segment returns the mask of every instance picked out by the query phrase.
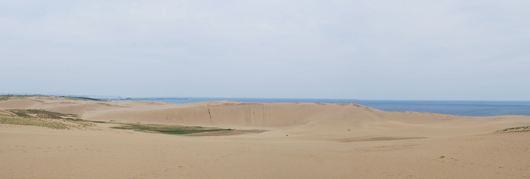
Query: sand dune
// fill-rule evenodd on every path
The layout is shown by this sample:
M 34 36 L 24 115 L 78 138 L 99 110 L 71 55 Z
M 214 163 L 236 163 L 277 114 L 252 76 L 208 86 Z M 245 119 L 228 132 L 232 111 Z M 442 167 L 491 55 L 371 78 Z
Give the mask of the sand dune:
M 0 107 L 5 108 L 43 109 L 56 112 L 77 114 L 88 120 L 152 123 L 161 124 L 197 125 L 215 127 L 265 129 L 290 133 L 292 137 L 297 137 L 315 139 L 334 139 L 364 137 L 428 137 L 473 135 L 490 133 L 497 130 L 512 127 L 530 125 L 530 117 L 524 116 L 467 117 L 428 113 L 402 112 L 386 112 L 363 106 L 352 104 L 290 103 L 246 103 L 223 101 L 205 102 L 179 105 L 164 103 L 137 101 L 127 102 L 116 102 L 81 100 L 75 100 L 62 98 L 32 97 L 32 98 L 12 100 L 0 102 Z
M 92 101 L 45 97 L 31 97 L 26 99 L 0 101 L 0 108 L 44 109 L 57 112 L 78 114 L 84 119 L 91 120 L 191 125 L 269 130 L 265 133 L 228 136 L 206 137 L 192 137 L 144 133 L 111 129 L 105 124 L 98 124 L 99 130 L 57 130 L 27 126 L 19 126 L 0 124 L 0 175 L 9 178 L 530 178 L 530 132 L 506 133 L 492 133 L 505 128 L 530 125 L 530 116 L 466 117 L 427 113 L 401 112 L 387 112 L 352 104 L 274 103 L 245 103 L 222 101 L 178 105 L 163 103 L 134 101 L 122 102 Z
M 131 108 L 118 108 L 102 111 L 95 110 L 86 112 L 82 117 L 92 120 L 111 120 L 133 122 L 169 124 L 194 125 L 222 127 L 277 129 L 290 133 L 292 137 L 328 138 L 332 139 L 356 136 L 369 137 L 390 135 L 395 136 L 418 137 L 452 136 L 482 134 L 505 128 L 526 125 L 530 125 L 530 118 L 522 116 L 501 116 L 484 118 L 455 116 L 427 113 L 395 112 L 386 112 L 363 106 L 348 104 L 281 103 L 249 103 L 227 102 L 204 102 L 204 103 L 184 105 L 159 104 L 154 108 L 143 108 L 141 104 Z

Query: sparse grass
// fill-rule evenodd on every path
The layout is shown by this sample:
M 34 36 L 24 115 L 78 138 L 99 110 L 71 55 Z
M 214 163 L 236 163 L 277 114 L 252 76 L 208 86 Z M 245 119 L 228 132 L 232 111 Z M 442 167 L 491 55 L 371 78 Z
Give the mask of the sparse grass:
M 0 101 L 4 100 L 15 99 L 23 99 L 29 97 L 45 97 L 45 95 L 0 95 Z
M 0 95 L 0 100 L 4 100 L 15 99 L 19 99 L 27 97 L 31 97 L 28 95 Z
M 100 99 L 85 97 L 78 97 L 64 96 L 60 96 L 42 95 L 0 95 L 0 101 L 4 100 L 15 99 L 21 99 L 29 97 L 56 97 L 68 99 L 73 100 L 83 100 L 100 101 L 105 101 L 101 99 Z
M 186 136 L 219 136 L 236 135 L 242 134 L 257 133 L 261 133 L 267 131 L 265 130 L 231 130 L 227 131 L 220 131 L 208 132 L 204 132 L 196 133 L 186 134 Z
M 85 97 L 72 97 L 64 96 L 60 96 L 60 97 L 68 99 L 79 100 L 83 100 L 98 101 L 105 101 L 101 99 L 100 99 Z
M 76 119 L 77 115 L 73 114 L 66 114 L 36 109 L 10 109 L 9 112 L 15 114 L 15 116 L 9 115 L 0 115 L 2 118 L 2 124 L 27 125 L 45 127 L 56 129 L 65 129 L 76 128 L 81 129 L 92 126 L 96 125 L 92 123 L 81 119 Z
M 509 128 L 501 130 L 496 131 L 495 133 L 505 133 L 520 132 L 530 132 L 530 126 L 524 126 L 520 127 L 517 127 Z
M 66 114 L 55 112 L 48 111 L 36 109 L 10 109 L 12 110 L 7 110 L 15 114 L 20 117 L 33 117 L 34 114 L 36 118 L 37 117 L 40 118 L 59 119 L 63 119 L 63 117 L 77 117 L 77 115 L 73 114 Z
M 376 137 L 374 138 L 354 138 L 344 139 L 340 139 L 337 141 L 344 142 L 360 142 L 377 141 L 384 141 L 401 140 L 419 139 L 423 139 L 425 137 Z
M 4 113 L 0 114 L 0 124 L 5 124 L 24 125 L 44 127 L 55 129 L 70 129 L 74 128 L 81 129 L 85 129 L 88 127 L 95 126 L 95 123 L 110 123 L 103 121 L 89 121 L 80 119 L 74 114 L 67 114 L 35 109 L 13 109 L 7 110 L 13 114 Z M 143 132 L 154 133 L 173 134 L 195 136 L 210 136 L 233 135 L 248 133 L 257 133 L 264 132 L 264 130 L 242 130 L 228 129 L 193 126 L 167 125 L 155 124 L 126 123 L 120 123 L 121 126 L 111 128 L 118 129 L 131 130 Z M 111 119 L 111 123 L 113 123 Z
M 138 124 L 126 123 L 122 123 L 122 126 L 114 127 L 111 128 L 118 129 L 122 129 L 138 131 L 143 132 L 164 133 L 165 134 L 188 134 L 206 132 L 230 131 L 231 129 L 209 128 L 202 127 L 198 126 L 189 126 L 171 125 L 149 124 Z
M 0 116 L 0 124 L 4 124 L 23 125 L 32 126 L 45 127 L 55 129 L 68 129 L 69 127 L 65 124 L 61 122 L 57 121 L 46 120 L 38 118 L 18 117 Z
M 89 122 L 96 123 L 108 123 L 110 122 L 100 121 L 91 121 Z
M 118 129 L 132 130 L 141 132 L 154 133 L 173 134 L 191 136 L 217 136 L 236 135 L 250 133 L 258 133 L 265 132 L 265 130 L 242 130 L 228 129 L 214 128 L 195 126 L 166 125 L 156 124 L 145 124 L 123 123 L 118 127 L 113 127 L 111 128 Z
M 23 110 L 13 109 L 11 110 L 7 110 L 10 112 L 20 117 L 33 117 L 29 115 Z

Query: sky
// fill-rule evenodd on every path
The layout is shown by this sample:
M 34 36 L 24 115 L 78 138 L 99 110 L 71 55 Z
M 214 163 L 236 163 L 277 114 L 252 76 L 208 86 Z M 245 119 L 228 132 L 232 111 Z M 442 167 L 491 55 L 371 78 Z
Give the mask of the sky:
M 128 0 L 85 0 L 68 1 L 0 0 L 0 93 L 19 93 L 137 97 L 231 97 L 254 98 L 330 98 L 408 100 L 530 100 L 530 1 L 526 0 L 448 0 L 442 1 L 420 0 L 352 0 L 304 1 L 270 0 L 263 1 L 197 0 L 144 1 Z

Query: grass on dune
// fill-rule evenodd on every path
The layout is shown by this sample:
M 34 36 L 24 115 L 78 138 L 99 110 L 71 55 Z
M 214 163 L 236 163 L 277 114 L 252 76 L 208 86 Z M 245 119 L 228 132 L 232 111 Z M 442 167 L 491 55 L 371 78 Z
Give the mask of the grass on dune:
M 36 109 L 8 109 L 11 114 L 5 115 L 0 115 L 0 124 L 28 125 L 31 126 L 45 127 L 55 129 L 65 129 L 76 128 L 80 129 L 96 125 L 93 123 L 108 123 L 103 121 L 88 121 L 77 118 L 77 115 L 73 114 L 66 114 Z M 111 128 L 117 129 L 132 130 L 144 132 L 148 132 L 170 134 L 189 134 L 205 132 L 214 132 L 231 131 L 231 129 L 208 128 L 197 126 L 162 125 L 158 124 L 147 124 L 125 123 L 121 123 L 121 126 Z
M 90 121 L 88 122 L 97 123 L 108 123 L 110 122 L 100 121 Z
M 6 111 L 13 113 L 10 115 L 1 115 L 0 125 L 1 124 L 26 125 L 44 127 L 55 129 L 64 129 L 77 128 L 79 129 L 89 127 L 95 125 L 93 123 L 77 118 L 77 115 L 73 114 L 66 114 L 36 109 L 11 109 Z
M 519 132 L 530 132 L 530 126 L 524 126 L 520 127 L 517 127 L 509 128 L 501 130 L 496 131 L 495 133 L 504 133 Z
M 23 99 L 29 97 L 53 97 L 55 96 L 43 95 L 0 95 L 0 101 L 12 99 Z M 101 99 L 100 99 L 85 97 L 60 96 L 56 96 L 56 97 L 68 99 L 73 100 L 82 100 L 99 101 L 105 101 Z
M 4 100 L 15 99 L 22 99 L 27 97 L 38 96 L 36 95 L 0 95 L 0 101 Z
M 36 117 L 40 118 L 59 119 L 63 119 L 63 117 L 77 117 L 77 115 L 73 114 L 66 114 L 55 112 L 48 111 L 36 109 L 10 109 L 12 110 L 7 110 L 15 114 L 20 117 Z
M 4 100 L 15 99 L 22 99 L 30 97 L 50 97 L 52 96 L 42 95 L 17 95 L 9 94 L 7 95 L 0 95 L 0 101 Z
M 85 97 L 73 97 L 63 96 L 59 96 L 67 99 L 79 100 L 83 100 L 96 101 L 105 101 L 101 99 L 100 99 Z
M 68 125 L 65 124 L 59 121 L 54 121 L 46 120 L 38 118 L 18 117 L 2 116 L 0 116 L 0 117 L 0 124 L 4 124 L 23 125 L 32 126 L 45 127 L 55 129 L 69 129 Z
M 241 130 L 194 126 L 167 125 L 157 124 L 124 123 L 107 122 L 101 121 L 89 121 L 78 118 L 78 116 L 74 114 L 67 114 L 35 109 L 11 109 L 9 110 L 0 110 L 0 124 L 26 125 L 31 126 L 45 127 L 55 129 L 70 129 L 74 128 L 81 129 L 87 129 L 88 127 L 95 126 L 95 123 L 110 123 L 119 124 L 121 126 L 111 127 L 115 129 L 130 130 L 152 133 L 173 134 L 184 135 L 201 136 L 236 135 L 246 133 L 259 133 L 265 130 Z
M 118 129 L 122 129 L 138 131 L 145 132 L 161 133 L 168 134 L 189 134 L 205 132 L 231 131 L 231 129 L 209 128 L 202 127 L 198 126 L 189 126 L 171 125 L 149 124 L 141 124 L 123 123 L 122 126 L 114 127 L 111 128 Z

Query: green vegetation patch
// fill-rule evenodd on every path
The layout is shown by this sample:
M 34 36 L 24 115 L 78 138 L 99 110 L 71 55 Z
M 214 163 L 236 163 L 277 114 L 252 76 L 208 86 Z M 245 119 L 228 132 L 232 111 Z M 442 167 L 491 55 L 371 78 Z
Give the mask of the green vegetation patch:
M 26 110 L 24 110 L 13 109 L 11 110 L 7 110 L 14 114 L 20 117 L 24 117 L 29 118 L 33 116 L 27 115 L 29 114 L 24 111 Z
M 34 126 L 51 128 L 54 129 L 68 129 L 67 125 L 58 121 L 54 121 L 41 119 L 37 118 L 17 117 L 0 116 L 0 124 L 4 124 L 23 125 Z
M 23 99 L 29 97 L 44 97 L 44 95 L 0 95 L 0 101 L 4 100 L 15 99 Z
M 108 123 L 110 122 L 100 121 L 91 121 L 89 122 L 96 123 Z
M 122 126 L 114 127 L 111 128 L 118 129 L 122 129 L 138 131 L 143 132 L 164 133 L 165 134 L 189 134 L 207 132 L 229 131 L 233 130 L 231 129 L 209 128 L 202 127 L 198 126 L 189 126 L 171 125 L 149 124 L 138 124 L 126 123 L 122 123 Z
M 15 99 L 21 99 L 29 97 L 53 97 L 55 96 L 45 95 L 0 95 L 0 101 L 4 100 Z M 62 98 L 74 100 L 82 100 L 99 101 L 105 101 L 101 99 L 100 99 L 85 97 L 81 97 L 63 96 L 58 96 L 56 97 Z
M 530 126 L 524 126 L 520 127 L 517 127 L 509 128 L 501 130 L 496 131 L 495 133 L 504 133 L 519 132 L 530 132 Z
M 63 96 L 59 96 L 67 99 L 78 100 L 83 100 L 98 101 L 105 101 L 101 99 L 100 99 L 85 97 L 77 97 Z
M 35 109 L 10 109 L 9 112 L 3 111 L 0 115 L 0 124 L 26 125 L 31 126 L 45 127 L 55 129 L 70 129 L 75 128 L 84 130 L 88 127 L 95 126 L 95 123 L 110 123 L 103 121 L 89 121 L 78 118 L 78 116 L 74 114 L 67 114 Z M 241 130 L 194 126 L 167 125 L 157 124 L 124 123 L 117 123 L 121 126 L 111 128 L 117 129 L 130 130 L 143 132 L 154 133 L 172 134 L 194 136 L 210 136 L 233 135 L 248 133 L 260 133 L 265 131 L 263 130 Z M 111 123 L 117 124 L 111 120 Z
M 10 109 L 6 111 L 8 111 L 16 115 L 15 116 L 9 115 L 0 115 L 2 119 L 1 125 L 2 124 L 27 125 L 45 127 L 56 129 L 68 129 L 71 127 L 80 129 L 92 126 L 95 126 L 95 124 L 91 122 L 76 118 L 78 116 L 74 114 L 66 114 L 36 109 Z
M 36 109 L 10 109 L 12 110 L 7 110 L 15 114 L 20 117 L 35 117 L 32 115 L 36 115 L 34 116 L 40 118 L 59 119 L 63 119 L 63 117 L 77 117 L 77 115 L 73 114 L 66 114 L 55 112 L 48 111 Z

